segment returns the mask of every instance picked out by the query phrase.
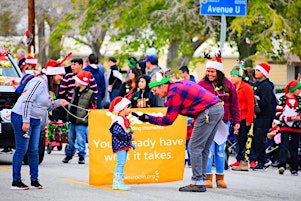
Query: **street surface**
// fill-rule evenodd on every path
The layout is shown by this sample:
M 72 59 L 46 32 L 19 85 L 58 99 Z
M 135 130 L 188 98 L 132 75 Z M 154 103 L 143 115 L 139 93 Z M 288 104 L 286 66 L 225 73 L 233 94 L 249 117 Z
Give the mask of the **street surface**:
M 217 188 L 209 189 L 204 193 L 195 193 L 179 192 L 178 188 L 190 183 L 191 169 L 186 166 L 183 181 L 157 184 L 147 184 L 131 185 L 132 190 L 128 192 L 118 191 L 111 190 L 110 186 L 97 187 L 89 186 L 89 175 L 88 156 L 86 159 L 86 164 L 82 165 L 78 165 L 78 157 L 74 157 L 67 165 L 61 162 L 64 157 L 64 151 L 59 151 L 55 150 L 50 154 L 45 153 L 45 159 L 40 166 L 39 178 L 41 183 L 45 188 L 41 190 L 34 189 L 26 190 L 10 190 L 12 173 L 11 168 L 11 162 L 12 154 L 0 154 L 0 200 L 7 201 L 14 201 L 18 200 L 27 201 L 32 201 L 36 200 L 43 201 L 64 201 L 68 200 L 77 201 L 88 201 L 92 200 L 113 201 L 200 201 L 215 200 L 226 201 L 271 200 L 275 201 L 277 200 L 296 201 L 301 199 L 301 171 L 298 176 L 291 176 L 290 172 L 286 171 L 283 175 L 279 175 L 277 168 L 271 167 L 264 171 L 252 171 L 244 172 L 227 170 L 225 174 L 225 180 L 228 185 L 228 189 L 219 189 Z M 22 168 L 23 182 L 28 185 L 30 184 L 29 169 L 25 164 Z M 230 164 L 234 159 L 233 155 L 230 157 Z

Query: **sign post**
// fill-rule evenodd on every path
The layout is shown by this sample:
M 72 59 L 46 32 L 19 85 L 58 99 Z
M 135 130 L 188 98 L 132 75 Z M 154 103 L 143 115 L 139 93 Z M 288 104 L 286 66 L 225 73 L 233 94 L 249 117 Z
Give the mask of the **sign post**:
M 200 14 L 202 15 L 221 16 L 221 21 L 220 42 L 220 48 L 221 54 L 223 49 L 223 48 L 226 36 L 226 16 L 238 17 L 239 16 L 245 16 L 246 14 L 246 8 L 247 0 L 200 0 Z

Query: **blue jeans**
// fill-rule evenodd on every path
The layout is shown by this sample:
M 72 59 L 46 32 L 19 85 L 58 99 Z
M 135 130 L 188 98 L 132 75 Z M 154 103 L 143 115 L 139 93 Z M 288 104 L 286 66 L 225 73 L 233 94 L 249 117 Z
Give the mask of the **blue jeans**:
M 77 148 L 78 152 L 79 151 L 78 155 L 80 156 L 78 157 L 83 157 L 83 159 L 86 155 L 86 144 L 87 130 L 88 126 L 84 125 L 78 125 L 71 123 L 69 128 L 68 141 L 68 145 L 65 151 L 67 157 L 68 156 L 73 157 Z M 77 146 L 75 148 L 75 141 L 77 142 Z
M 124 166 L 126 163 L 128 151 L 126 150 L 120 150 L 122 151 L 118 151 L 116 154 L 117 158 L 117 162 L 116 166 L 115 171 L 114 173 L 116 174 L 117 173 L 124 174 Z
M 191 140 L 186 140 L 186 146 L 187 158 L 185 162 L 187 161 L 187 164 L 190 165 L 191 165 L 190 158 L 189 145 L 189 141 Z
M 29 138 L 24 137 L 25 132 L 22 129 L 23 122 L 22 121 L 22 116 L 12 112 L 11 115 L 11 120 L 14 131 L 15 137 L 16 148 L 13 157 L 13 164 L 12 162 L 13 169 L 13 181 L 21 179 L 21 168 L 24 157 L 27 151 L 28 155 L 28 162 L 30 170 L 30 176 L 32 181 L 38 179 L 39 154 L 39 149 L 40 127 L 40 119 L 30 118 L 30 127 L 28 132 Z
M 213 160 L 214 158 L 214 161 L 216 169 L 216 173 L 218 174 L 222 174 L 224 173 L 225 159 L 225 150 L 226 142 L 222 143 L 224 144 L 218 145 L 214 140 L 211 145 L 209 154 L 208 158 L 208 162 L 206 171 L 207 175 L 208 173 L 212 173 L 212 168 Z M 231 123 L 227 122 L 225 123 L 228 127 L 229 129 L 230 124 Z
M 213 141 L 210 148 L 210 152 L 208 158 L 208 163 L 206 173 L 212 173 L 212 169 L 213 159 L 214 158 L 215 165 L 216 169 L 216 173 L 218 174 L 222 174 L 224 173 L 225 159 L 225 148 L 226 142 L 222 143 L 224 144 L 219 145 L 214 141 Z

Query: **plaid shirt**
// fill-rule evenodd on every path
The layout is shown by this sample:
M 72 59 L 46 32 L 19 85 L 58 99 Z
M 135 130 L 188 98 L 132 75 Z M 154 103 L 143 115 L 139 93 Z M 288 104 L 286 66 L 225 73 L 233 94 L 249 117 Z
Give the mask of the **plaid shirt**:
M 67 100 L 67 101 L 71 102 L 73 94 L 73 90 L 76 86 L 75 85 L 75 81 L 74 76 L 76 76 L 77 75 L 73 73 L 69 73 L 65 75 L 63 80 L 60 85 L 59 92 L 60 97 Z M 94 91 L 95 97 L 96 100 L 98 92 L 96 83 L 93 76 L 91 74 L 91 77 L 89 81 L 89 88 Z
M 166 115 L 162 117 L 149 116 L 149 122 L 153 124 L 164 126 L 167 125 L 171 125 L 176 119 L 179 114 L 190 117 L 194 118 L 198 116 L 201 112 L 214 105 L 221 101 L 220 99 L 197 84 L 193 82 L 189 81 L 180 81 L 169 85 L 167 97 L 166 107 L 168 107 Z

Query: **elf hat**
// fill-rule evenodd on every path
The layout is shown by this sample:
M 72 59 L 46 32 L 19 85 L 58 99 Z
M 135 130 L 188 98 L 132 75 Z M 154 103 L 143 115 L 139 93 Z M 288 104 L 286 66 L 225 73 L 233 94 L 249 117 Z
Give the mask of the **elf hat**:
M 293 80 L 289 82 L 285 88 L 285 92 L 286 94 L 290 92 L 293 92 L 298 89 L 301 88 L 301 84 L 300 82 L 296 80 Z
M 109 107 L 109 111 L 112 112 L 119 112 L 123 110 L 124 108 L 130 104 L 131 104 L 131 101 L 126 98 L 124 98 L 120 96 L 119 96 L 114 99 L 113 100 L 110 105 Z
M 26 57 L 25 63 L 28 64 L 33 65 L 31 66 L 36 66 L 38 62 L 36 58 L 29 55 L 29 56 Z
M 89 81 L 91 76 L 91 72 L 86 71 L 82 70 L 74 77 L 75 81 L 82 85 L 87 86 L 89 85 Z
M 163 76 L 161 72 L 156 72 L 155 76 L 154 74 L 152 78 L 151 77 L 151 81 L 148 85 L 150 89 L 154 87 L 159 86 L 163 84 L 167 84 L 170 80 L 170 77 L 169 76 L 165 77 L 165 75 Z
M 270 69 L 271 69 L 270 65 L 269 65 L 265 63 L 262 63 L 258 64 L 255 68 L 255 70 L 258 70 L 262 72 L 265 77 L 268 77 Z

